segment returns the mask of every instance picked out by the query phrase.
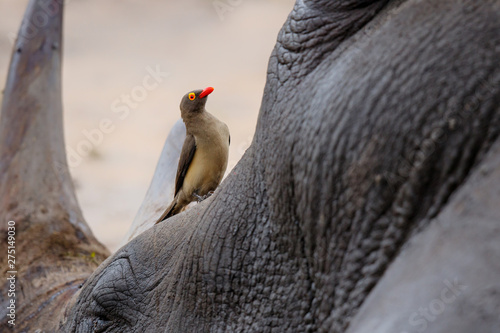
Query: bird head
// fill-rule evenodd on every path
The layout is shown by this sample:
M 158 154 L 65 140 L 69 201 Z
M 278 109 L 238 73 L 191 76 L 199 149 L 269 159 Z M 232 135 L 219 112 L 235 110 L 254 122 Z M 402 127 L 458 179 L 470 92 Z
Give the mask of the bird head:
M 182 117 L 194 114 L 203 112 L 205 109 L 205 105 L 207 100 L 207 96 L 214 91 L 214 87 L 208 87 L 202 90 L 195 90 L 190 92 L 183 96 L 180 106 L 181 113 Z

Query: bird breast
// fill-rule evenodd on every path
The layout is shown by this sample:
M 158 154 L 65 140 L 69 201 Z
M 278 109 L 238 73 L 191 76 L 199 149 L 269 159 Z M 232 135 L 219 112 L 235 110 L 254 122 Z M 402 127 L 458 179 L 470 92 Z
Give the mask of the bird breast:
M 184 183 L 188 188 L 183 188 L 184 192 L 189 193 L 197 192 L 200 195 L 204 195 L 211 191 L 215 190 L 221 181 L 226 170 L 228 162 L 229 140 L 229 132 L 227 126 L 223 123 L 215 119 L 211 119 L 213 124 L 205 128 L 210 128 L 210 130 L 198 132 L 194 134 L 196 145 L 196 151 L 185 178 Z

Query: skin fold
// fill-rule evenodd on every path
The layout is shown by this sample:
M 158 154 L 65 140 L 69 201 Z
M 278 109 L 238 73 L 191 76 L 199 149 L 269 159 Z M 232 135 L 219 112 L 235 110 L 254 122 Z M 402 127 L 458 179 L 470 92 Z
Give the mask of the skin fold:
M 190 209 L 146 230 L 104 261 L 59 309 L 57 330 L 64 332 L 395 332 L 494 332 L 499 327 L 500 269 L 497 258 L 500 254 L 500 141 L 500 1 L 447 0 L 367 1 L 302 1 L 298 1 L 278 36 L 276 47 L 271 55 L 256 132 L 250 148 L 212 197 Z

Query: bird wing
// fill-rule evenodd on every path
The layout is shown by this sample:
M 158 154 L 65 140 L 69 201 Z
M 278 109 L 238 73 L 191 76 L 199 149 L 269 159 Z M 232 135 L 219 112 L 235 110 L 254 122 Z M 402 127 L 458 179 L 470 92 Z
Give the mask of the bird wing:
M 177 171 L 175 185 L 175 192 L 174 197 L 182 187 L 186 174 L 195 154 L 196 150 L 196 144 L 194 136 L 191 134 L 187 133 L 184 143 L 182 148 Z

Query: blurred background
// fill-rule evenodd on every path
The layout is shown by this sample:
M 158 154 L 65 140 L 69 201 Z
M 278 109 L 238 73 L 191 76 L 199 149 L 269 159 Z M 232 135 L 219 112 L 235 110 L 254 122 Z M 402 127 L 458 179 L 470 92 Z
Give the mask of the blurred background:
M 186 0 L 179 2 L 160 0 L 67 0 L 65 11 L 63 77 L 63 96 L 66 145 L 71 173 L 75 183 L 78 199 L 86 219 L 97 238 L 113 252 L 119 247 L 146 193 L 164 142 L 172 125 L 180 118 L 179 103 L 182 96 L 188 91 L 209 86 L 216 87 L 207 104 L 207 110 L 229 125 L 231 133 L 231 145 L 228 171 L 236 164 L 250 143 L 254 132 L 266 77 L 267 63 L 279 30 L 293 6 L 294 0 Z M 0 0 L 0 90 L 4 88 L 13 43 L 29 0 Z M 108 124 L 104 133 L 100 128 L 102 120 Z

